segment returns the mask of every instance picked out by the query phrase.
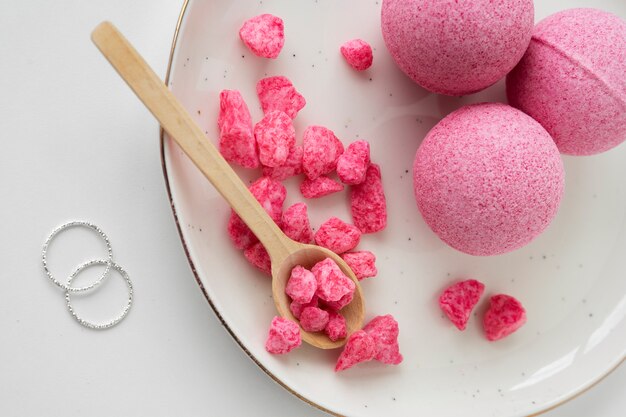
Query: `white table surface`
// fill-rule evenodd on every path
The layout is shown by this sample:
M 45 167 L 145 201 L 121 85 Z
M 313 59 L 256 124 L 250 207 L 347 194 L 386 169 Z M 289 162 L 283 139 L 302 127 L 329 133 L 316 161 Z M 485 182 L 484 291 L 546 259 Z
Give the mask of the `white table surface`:
M 180 244 L 165 190 L 159 155 L 157 124 L 94 48 L 89 39 L 90 30 L 103 18 L 116 22 L 161 76 L 165 74 L 170 46 L 181 0 L 114 0 L 86 1 L 72 0 L 11 2 L 0 1 L 0 130 L 3 136 L 0 161 L 0 416 L 232 416 L 244 415 L 275 416 L 323 416 L 279 387 L 249 360 L 225 331 L 199 291 Z M 102 227 L 111 239 L 116 259 L 130 274 L 135 288 L 136 302 L 129 316 L 119 327 L 100 332 L 86 329 L 74 322 L 65 309 L 62 291 L 45 279 L 40 262 L 40 249 L 47 234 L 57 225 L 73 219 L 89 219 Z M 618 417 L 626 414 L 626 366 L 622 366 L 597 386 L 576 399 L 546 414 L 550 417 Z M 104 253 L 91 236 L 74 231 L 52 248 L 50 263 L 65 275 L 82 260 Z M 87 317 L 99 318 L 114 314 L 116 306 L 124 305 L 123 285 L 119 279 L 76 306 Z M 87 242 L 82 248 L 76 241 Z

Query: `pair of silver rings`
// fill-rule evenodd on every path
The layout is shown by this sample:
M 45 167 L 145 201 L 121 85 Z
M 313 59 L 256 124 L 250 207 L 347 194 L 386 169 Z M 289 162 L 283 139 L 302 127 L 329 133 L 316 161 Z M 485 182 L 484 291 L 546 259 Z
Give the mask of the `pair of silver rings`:
M 106 329 L 114 326 L 124 319 L 130 310 L 133 300 L 133 285 L 126 271 L 119 265 L 113 261 L 113 251 L 108 237 L 97 225 L 84 221 L 72 221 L 54 229 L 44 243 L 42 254 L 42 260 L 45 273 L 50 280 L 58 287 L 64 290 L 67 308 L 72 316 L 83 326 L 93 329 Z M 97 259 L 86 262 L 78 266 L 70 275 L 65 284 L 60 281 L 53 275 L 48 266 L 47 254 L 49 246 L 55 236 L 67 229 L 75 227 L 82 227 L 95 231 L 102 239 L 106 245 L 108 256 L 104 259 Z M 82 293 L 96 289 L 109 275 L 111 269 L 116 270 L 125 280 L 128 290 L 128 297 L 127 302 L 121 313 L 113 319 L 104 323 L 93 323 L 82 318 L 78 315 L 71 302 L 71 293 Z M 81 272 L 96 265 L 103 265 L 105 268 L 102 274 L 95 281 L 88 285 L 80 287 L 71 286 L 72 283 Z

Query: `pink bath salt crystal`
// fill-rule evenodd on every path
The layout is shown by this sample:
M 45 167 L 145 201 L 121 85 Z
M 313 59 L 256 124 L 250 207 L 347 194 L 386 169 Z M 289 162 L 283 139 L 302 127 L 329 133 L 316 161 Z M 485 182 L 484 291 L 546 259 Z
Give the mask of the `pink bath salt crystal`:
M 344 150 L 343 145 L 331 130 L 321 126 L 308 126 L 303 133 L 303 144 L 304 150 L 302 163 L 303 167 L 303 171 L 309 179 L 315 179 L 322 175 L 330 173 L 336 168 L 338 159 Z
M 517 330 L 526 323 L 526 312 L 522 305 L 518 300 L 511 296 L 503 294 L 499 294 L 490 297 L 490 306 L 484 317 L 483 324 L 487 339 L 491 341 L 495 341 L 504 338 Z
M 258 238 L 254 234 L 237 214 L 231 209 L 231 216 L 230 216 L 227 228 L 229 236 L 237 249 L 243 250 L 258 242 Z
M 253 134 L 251 117 L 248 108 L 241 95 L 240 92 L 232 90 L 223 90 L 220 94 L 220 109 L 218 117 L 218 126 L 220 133 L 219 150 L 226 160 L 240 165 L 246 168 L 257 168 L 259 164 L 256 141 Z
M 277 181 L 282 181 L 290 177 L 298 175 L 302 173 L 302 168 L 303 146 L 294 146 L 288 156 L 285 162 L 281 166 L 275 167 L 269 167 L 263 166 L 263 175 L 271 178 Z
M 372 65 L 373 59 L 372 47 L 366 42 L 360 39 L 354 39 L 343 44 L 340 48 L 342 54 L 351 67 L 358 71 L 363 71 L 367 69 Z
M 318 307 L 319 303 L 319 301 L 317 295 L 314 295 L 309 303 L 299 303 L 293 300 L 290 304 L 290 310 L 293 315 L 296 319 L 299 319 L 304 308 L 311 307 Z
M 301 266 L 297 266 L 292 269 L 291 274 L 286 286 L 285 291 L 286 293 L 292 300 L 302 304 L 309 303 L 312 299 L 317 289 L 317 282 L 315 277 L 312 272 Z
M 348 294 L 354 293 L 355 289 L 355 283 L 343 273 L 337 264 L 331 258 L 327 258 L 315 264 L 311 270 L 317 281 L 318 286 L 316 294 L 320 299 L 328 302 L 333 301 L 337 301 Z
M 359 228 L 344 222 L 340 219 L 332 216 L 331 218 L 321 225 L 314 237 L 317 245 L 324 247 L 338 254 L 341 254 L 351 250 L 358 245 L 361 235 Z
M 257 56 L 267 58 L 277 58 L 284 44 L 284 24 L 282 19 L 276 16 L 269 14 L 261 14 L 245 21 L 239 32 L 239 36 L 246 46 Z
M 362 362 L 366 362 L 372 360 L 376 354 L 376 344 L 373 338 L 362 329 L 351 334 L 345 346 L 336 363 L 335 372 L 342 371 Z
M 328 312 L 317 307 L 305 307 L 302 311 L 300 317 L 300 324 L 303 329 L 308 332 L 316 332 L 324 330 L 328 322 L 329 318 L 329 314 Z
M 381 174 L 379 166 L 375 164 L 371 164 L 367 171 L 364 182 L 351 188 L 351 210 L 354 223 L 363 233 L 373 233 L 385 229 L 387 222 L 387 214 L 386 201 L 381 178 Z
M 360 140 L 350 144 L 339 158 L 337 162 L 336 170 L 339 177 L 342 182 L 349 185 L 354 185 L 362 183 L 365 179 L 367 170 L 370 164 L 370 147 L 368 141 Z
M 244 250 L 244 255 L 247 260 L 254 266 L 266 274 L 266 275 L 271 276 L 271 260 L 268 253 L 263 245 L 259 241 Z
M 334 342 L 347 336 L 347 330 L 346 321 L 344 317 L 339 313 L 333 311 L 329 311 L 329 319 L 327 324 L 324 330 L 330 340 Z
M 262 165 L 270 167 L 275 167 L 282 166 L 286 162 L 289 155 L 295 144 L 295 129 L 292 123 L 292 119 L 285 113 L 278 110 L 268 112 L 255 126 L 254 132 L 259 152 L 259 159 Z
M 306 102 L 304 98 L 295 88 L 289 79 L 283 76 L 274 76 L 261 79 L 256 86 L 258 96 L 263 110 L 266 114 L 273 110 L 279 110 L 285 112 L 290 118 L 294 119 L 299 111 L 305 106 Z
M 313 232 L 310 223 L 307 211 L 307 207 L 305 203 L 295 203 L 286 210 L 285 211 L 282 216 L 282 229 L 285 234 L 292 239 L 298 242 L 308 244 L 313 241 Z
M 390 314 L 382 316 L 377 316 L 372 320 L 362 329 L 372 337 L 376 345 L 376 350 L 375 359 L 383 363 L 396 365 L 402 362 L 403 358 L 399 351 L 398 337 L 399 335 L 399 327 L 397 322 Z
M 368 251 L 357 251 L 353 252 L 348 252 L 341 255 L 342 259 L 346 262 L 359 280 L 376 276 L 378 271 L 375 264 L 376 258 L 372 252 Z
M 331 311 L 338 312 L 347 305 L 353 300 L 354 292 L 349 292 L 339 299 L 340 300 L 334 301 L 323 301 L 324 306 L 328 308 Z
M 301 341 L 300 326 L 292 321 L 281 317 L 276 316 L 272 320 L 270 327 L 268 337 L 265 344 L 266 351 L 273 354 L 283 354 L 287 353 L 301 345 Z
M 306 178 L 303 181 L 300 186 L 300 190 L 303 196 L 309 199 L 314 198 L 318 198 L 337 192 L 342 191 L 344 187 L 342 184 L 326 176 L 321 176 L 313 180 Z
M 439 298 L 439 306 L 455 326 L 460 330 L 464 330 L 469 319 L 473 309 L 478 302 L 484 291 L 484 284 L 476 280 L 470 279 L 453 284 L 444 291 Z
M 282 218 L 282 210 L 286 195 L 286 188 L 279 182 L 267 177 L 262 177 L 249 186 L 250 193 L 251 192 L 274 221 L 280 226 Z

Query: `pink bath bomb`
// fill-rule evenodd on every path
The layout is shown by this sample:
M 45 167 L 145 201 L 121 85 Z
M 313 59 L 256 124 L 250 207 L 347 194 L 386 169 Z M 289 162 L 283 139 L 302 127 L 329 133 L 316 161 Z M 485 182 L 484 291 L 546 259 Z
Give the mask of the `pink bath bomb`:
M 474 93 L 490 86 L 505 76 L 521 59 L 529 43 L 534 23 L 534 6 L 532 0 L 436 0 L 384 0 L 382 7 L 382 33 L 388 49 L 398 66 L 419 85 L 433 92 L 456 96 Z
M 529 48 L 518 65 L 507 78 L 507 93 L 510 103 L 533 117 L 550 133 L 562 153 L 573 155 L 590 155 L 606 151 L 626 140 L 626 22 L 608 12 L 592 9 L 570 9 L 555 14 L 543 20 L 535 27 Z
M 450 114 L 436 125 L 428 134 L 417 151 L 414 163 L 414 189 L 418 207 L 425 221 L 442 240 L 457 250 L 474 255 L 493 255 L 505 253 L 524 246 L 545 230 L 557 212 L 564 187 L 564 172 L 560 154 L 551 137 L 541 125 L 523 112 L 503 104 L 485 103 L 464 107 Z

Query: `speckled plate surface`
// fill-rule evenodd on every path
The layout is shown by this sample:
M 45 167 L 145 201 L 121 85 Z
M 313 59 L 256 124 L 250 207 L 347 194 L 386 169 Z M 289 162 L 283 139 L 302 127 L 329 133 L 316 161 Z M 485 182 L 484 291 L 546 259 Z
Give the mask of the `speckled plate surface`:
M 285 0 L 241 1 L 191 0 L 185 6 L 171 64 L 170 87 L 213 140 L 217 137 L 216 121 L 220 89 L 240 89 L 256 122 L 262 114 L 255 92 L 255 83 L 265 75 L 287 75 L 309 102 L 294 122 L 299 133 L 309 124 L 328 125 L 346 143 L 361 137 L 371 141 L 373 160 L 381 165 L 389 206 L 389 225 L 384 232 L 363 237 L 360 248 L 371 250 L 378 255 L 379 276 L 362 282 L 367 301 L 367 318 L 391 312 L 400 323 L 400 346 L 406 360 L 397 368 L 369 362 L 339 375 L 332 372 L 338 351 L 322 351 L 306 346 L 285 356 L 270 356 L 263 347 L 268 324 L 275 313 L 269 280 L 252 268 L 228 241 L 225 227 L 230 208 L 175 145 L 165 136 L 163 147 L 165 175 L 182 238 L 195 274 L 213 308 L 236 340 L 266 373 L 302 399 L 329 412 L 348 415 L 379 416 L 425 415 L 430 416 L 523 416 L 551 408 L 585 390 L 624 360 L 626 344 L 626 144 L 599 156 L 580 158 L 564 157 L 567 181 L 563 204 L 552 226 L 529 246 L 508 255 L 484 258 L 464 255 L 446 246 L 425 225 L 414 204 L 410 172 L 415 151 L 428 130 L 447 113 L 469 102 L 505 100 L 502 82 L 477 95 L 461 98 L 447 98 L 431 94 L 414 85 L 396 68 L 386 50 L 379 29 L 380 1 L 353 1 L 312 0 L 296 2 Z M 528 323 L 514 335 L 495 344 L 484 340 L 479 320 L 486 303 L 481 304 L 464 333 L 456 330 L 440 315 L 435 298 L 445 286 L 461 277 L 474 277 L 486 283 L 486 294 L 504 292 L 518 297 L 528 309 Z M 279 59 L 269 61 L 252 56 L 238 40 L 238 29 L 244 19 L 263 12 L 278 14 L 286 21 L 286 44 Z M 374 67 L 363 73 L 354 73 L 341 58 L 338 48 L 343 41 L 357 37 L 368 40 L 375 49 Z M 587 6 L 600 7 L 626 18 L 626 3 L 620 0 L 568 1 L 537 1 L 537 20 L 566 7 Z M 341 193 L 308 203 L 314 227 L 333 214 L 350 221 L 346 194 Z M 301 200 L 296 178 L 286 182 L 289 192 L 286 205 Z M 260 172 L 240 170 L 245 179 L 255 179 Z

